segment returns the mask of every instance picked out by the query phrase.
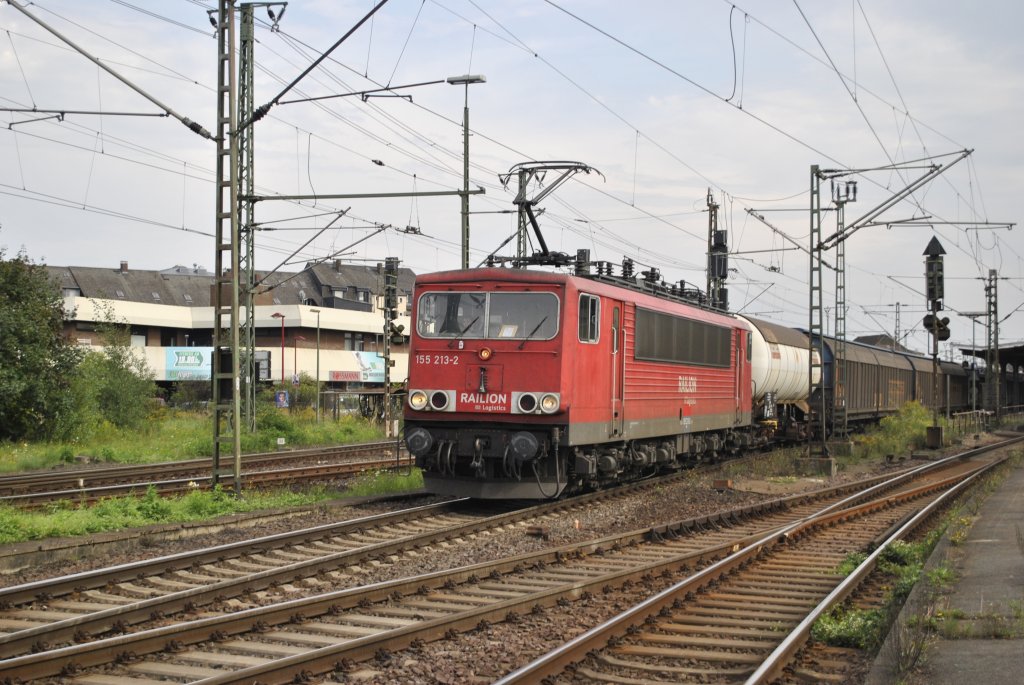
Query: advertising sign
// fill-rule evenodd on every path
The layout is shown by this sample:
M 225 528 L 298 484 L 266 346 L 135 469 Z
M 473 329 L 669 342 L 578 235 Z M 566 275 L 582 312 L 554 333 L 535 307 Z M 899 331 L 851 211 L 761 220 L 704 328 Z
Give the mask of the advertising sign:
M 378 352 L 353 352 L 359 367 L 360 381 L 374 383 L 384 383 L 385 360 Z
M 165 349 L 167 380 L 210 380 L 212 376 L 212 363 L 213 347 L 170 347 Z

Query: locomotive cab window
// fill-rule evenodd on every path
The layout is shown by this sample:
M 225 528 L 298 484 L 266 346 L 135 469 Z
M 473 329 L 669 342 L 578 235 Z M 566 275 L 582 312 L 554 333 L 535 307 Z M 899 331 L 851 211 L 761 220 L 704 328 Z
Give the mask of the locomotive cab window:
M 579 338 L 580 342 L 596 343 L 599 339 L 600 305 L 600 299 L 595 296 L 581 293 L 579 303 Z
M 468 338 L 534 340 L 552 339 L 558 333 L 559 299 L 553 292 L 427 292 L 420 297 L 416 323 L 418 335 L 425 338 Z

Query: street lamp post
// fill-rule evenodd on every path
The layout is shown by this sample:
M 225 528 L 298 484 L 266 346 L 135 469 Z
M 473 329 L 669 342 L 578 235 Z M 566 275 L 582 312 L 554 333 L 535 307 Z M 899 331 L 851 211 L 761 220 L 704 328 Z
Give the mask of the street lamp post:
M 317 315 L 316 356 L 316 390 L 315 411 L 316 421 L 319 422 L 320 418 L 320 316 L 321 310 L 316 308 L 309 310 Z
M 970 370 L 971 378 L 970 385 L 971 407 L 972 412 L 977 411 L 976 394 L 976 378 L 977 374 L 976 365 L 977 356 L 976 351 L 976 327 L 979 317 L 986 316 L 986 312 L 975 311 L 971 312 L 960 312 L 960 315 L 972 319 L 972 344 L 971 348 L 972 354 L 972 360 L 970 364 Z
M 299 370 L 297 364 L 297 342 L 307 340 L 302 336 L 298 335 L 293 338 L 293 377 L 294 381 L 298 381 L 299 375 Z
M 468 75 L 447 77 L 447 83 L 454 85 L 464 85 L 465 93 L 463 122 L 464 148 L 463 190 L 461 194 L 462 242 L 462 269 L 469 269 L 469 120 L 468 97 L 468 85 L 486 82 L 486 77 L 482 75 Z
M 285 382 L 284 369 L 285 329 L 285 315 L 278 312 L 272 313 L 272 318 L 279 318 L 281 321 L 281 356 L 280 360 L 281 368 L 281 383 L 283 386 Z

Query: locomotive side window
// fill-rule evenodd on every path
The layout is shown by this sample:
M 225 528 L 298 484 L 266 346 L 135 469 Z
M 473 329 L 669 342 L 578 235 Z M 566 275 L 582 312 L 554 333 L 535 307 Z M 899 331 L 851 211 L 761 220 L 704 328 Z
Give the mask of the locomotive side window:
M 731 350 L 731 332 L 728 328 L 643 309 L 637 308 L 635 340 L 635 359 L 724 367 L 730 366 Z
M 594 295 L 581 294 L 579 302 L 579 340 L 582 342 L 597 343 L 599 339 L 600 305 L 600 299 Z
M 620 315 L 620 311 L 619 307 L 614 307 L 613 310 L 611 334 L 612 332 L 612 349 L 613 355 L 619 351 L 618 333 L 619 331 Z
M 419 299 L 416 325 L 418 335 L 427 338 L 466 338 L 540 340 L 553 338 L 558 333 L 559 301 L 555 293 L 541 292 L 489 292 L 425 292 Z

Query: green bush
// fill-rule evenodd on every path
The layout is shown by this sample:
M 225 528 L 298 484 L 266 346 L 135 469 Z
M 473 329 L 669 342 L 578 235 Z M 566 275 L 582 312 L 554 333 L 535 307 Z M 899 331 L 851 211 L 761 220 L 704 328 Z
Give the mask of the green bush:
M 912 401 L 904 405 L 897 414 L 884 417 L 877 428 L 868 430 L 858 441 L 858 447 L 855 452 L 857 458 L 876 458 L 888 455 L 902 455 L 925 446 L 926 428 L 931 425 L 933 420 L 932 413 L 918 402 Z
M 811 634 L 814 639 L 836 647 L 850 647 L 869 650 L 878 646 L 885 623 L 883 613 L 878 610 L 847 610 L 839 608 L 817 620 L 812 628 Z
M 139 501 L 138 508 L 140 513 L 145 517 L 147 521 L 156 522 L 164 522 L 170 517 L 173 510 L 171 503 L 160 496 L 154 486 L 150 485 L 147 489 L 146 495 Z

